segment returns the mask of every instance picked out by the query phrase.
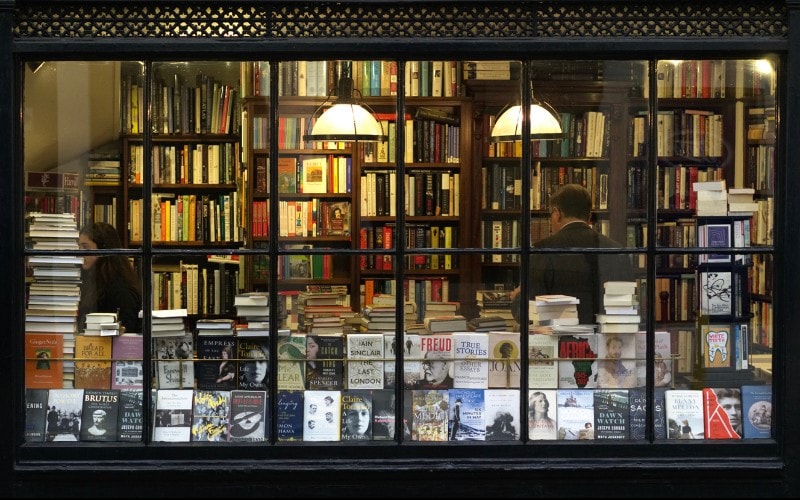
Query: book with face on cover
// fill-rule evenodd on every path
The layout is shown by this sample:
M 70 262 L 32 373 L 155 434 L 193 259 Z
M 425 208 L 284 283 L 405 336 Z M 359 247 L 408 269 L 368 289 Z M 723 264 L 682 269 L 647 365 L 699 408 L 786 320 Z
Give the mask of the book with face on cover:
M 232 390 L 230 404 L 230 421 L 229 442 L 260 442 L 267 440 L 270 427 L 269 422 L 269 414 L 267 410 L 268 392 L 259 390 Z
M 668 439 L 704 439 L 704 411 L 703 392 L 699 389 L 673 389 L 665 391 L 665 411 L 667 422 Z
M 115 389 L 85 389 L 83 396 L 82 417 L 80 437 L 80 441 L 116 441 L 118 436 L 118 418 L 120 391 Z

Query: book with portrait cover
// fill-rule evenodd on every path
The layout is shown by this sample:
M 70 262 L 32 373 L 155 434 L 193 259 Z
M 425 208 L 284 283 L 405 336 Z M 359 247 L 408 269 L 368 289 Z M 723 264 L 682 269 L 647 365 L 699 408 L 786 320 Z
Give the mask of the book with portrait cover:
M 489 341 L 487 333 L 479 332 L 453 332 L 454 365 L 453 388 L 462 388 L 484 389 L 488 388 L 488 372 L 489 366 L 488 355 Z
M 82 418 L 80 437 L 80 441 L 116 441 L 118 436 L 118 416 L 120 391 L 115 389 L 85 389 L 83 395 Z
M 191 442 L 228 442 L 229 432 L 228 428 L 230 415 L 230 391 L 220 390 L 211 390 L 195 389 L 194 394 L 192 413 Z
M 25 390 L 25 423 L 24 436 L 26 442 L 44 442 L 46 434 L 46 417 L 48 409 L 47 405 L 48 401 L 48 389 L 31 389 L 29 388 Z
M 378 390 L 373 390 L 371 395 L 372 399 L 373 419 L 372 432 L 373 440 L 390 440 L 394 439 L 397 414 L 395 402 L 395 393 L 393 389 L 380 389 Z
M 449 402 L 448 389 L 418 389 L 411 392 L 411 441 L 448 441 L 448 418 Z
M 143 386 L 143 336 L 139 334 L 128 333 L 112 337 L 112 370 L 111 389 L 141 389 Z
M 743 424 L 743 439 L 767 439 L 771 437 L 772 410 L 772 385 L 743 385 L 741 389 Z
M 628 440 L 630 436 L 630 410 L 629 391 L 625 389 L 595 389 L 594 394 L 595 440 Z
M 559 440 L 589 440 L 594 439 L 594 389 L 558 389 L 556 393 L 558 437 Z
M 192 414 L 194 398 L 194 391 L 190 389 L 160 389 L 156 391 L 153 427 L 153 442 L 191 442 Z
M 278 161 L 278 179 L 279 193 L 297 193 L 297 158 L 290 156 L 279 156 Z M 264 189 L 259 191 L 262 193 L 266 193 L 266 180 L 262 184 Z
M 704 411 L 703 392 L 699 389 L 673 389 L 665 391 L 665 413 L 667 421 L 668 439 L 704 439 Z
M 554 389 L 558 387 L 558 362 L 556 361 L 558 350 L 558 336 L 543 334 L 529 334 L 528 384 L 529 388 L 544 389 Z
M 553 389 L 530 389 L 528 393 L 528 429 L 529 439 L 534 440 L 558 440 L 557 414 L 558 409 L 557 402 L 557 390 Z
M 593 388 L 597 386 L 597 335 L 592 333 L 577 335 L 560 335 L 558 343 L 559 389 L 574 389 Z
M 347 389 L 382 389 L 384 385 L 384 342 L 383 333 L 351 333 L 346 336 L 347 382 Z
M 267 440 L 270 427 L 269 422 L 269 414 L 267 410 L 268 392 L 261 390 L 232 390 L 230 400 L 230 421 L 229 442 L 259 442 Z
M 238 389 L 245 390 L 260 391 L 267 390 L 269 386 L 269 367 L 268 363 L 269 353 L 269 339 L 265 337 L 236 337 L 237 356 L 236 354 L 237 362 L 238 381 L 237 385 Z
M 339 441 L 341 428 L 341 391 L 306 390 L 304 394 L 303 427 L 303 441 Z
M 279 390 L 292 391 L 301 391 L 305 389 L 306 341 L 306 336 L 302 333 L 293 333 L 285 335 L 280 335 L 278 342 L 278 351 L 277 384 Z
M 518 440 L 521 435 L 521 426 L 519 393 L 518 389 L 489 389 L 484 391 L 485 409 L 484 413 L 486 433 L 485 440 L 490 441 L 511 441 Z
M 461 388 L 448 390 L 449 404 L 449 441 L 486 441 L 486 408 L 483 389 L 476 389 Z
M 342 333 L 333 333 L 331 334 L 307 335 L 306 350 L 306 389 L 313 390 L 342 390 L 344 386 L 344 366 L 345 362 L 344 337 Z
M 419 379 L 417 388 L 424 389 L 448 389 L 453 387 L 453 338 L 451 333 L 439 334 L 419 335 L 421 357 Z
M 396 361 L 397 351 L 396 336 L 394 332 L 390 331 L 384 331 L 384 353 L 385 357 L 384 364 L 384 388 L 389 389 L 394 388 L 397 381 L 396 376 Z
M 231 390 L 236 388 L 238 372 L 236 357 L 236 337 L 221 335 L 212 335 L 206 336 L 198 335 L 196 341 L 196 355 L 195 368 L 196 388 L 204 390 Z
M 112 337 L 76 335 L 75 340 L 75 375 L 74 388 L 83 388 L 110 389 L 111 381 Z
M 374 406 L 372 394 L 372 390 L 353 390 L 343 391 L 341 395 L 341 441 L 366 440 L 373 440 L 374 421 L 373 416 Z M 384 391 L 382 389 L 375 391 Z
M 413 389 L 419 384 L 422 367 L 421 334 L 409 333 L 404 335 L 403 350 L 404 348 L 404 372 L 403 377 L 405 389 Z
M 289 391 L 284 390 L 278 391 L 276 407 L 276 419 L 277 441 L 303 441 L 304 410 L 304 391 L 300 390 L 296 391 Z
M 630 388 L 637 386 L 636 359 L 636 335 L 629 333 L 597 333 L 597 380 L 596 387 L 601 388 Z
M 64 387 L 63 374 L 63 357 L 64 335 L 52 333 L 25 333 L 25 387 L 31 389 L 59 389 Z
M 351 203 L 348 201 L 336 201 L 334 202 L 328 202 L 324 204 L 326 212 L 323 216 L 322 236 L 349 236 L 351 231 Z
M 158 389 L 171 389 L 190 388 L 194 387 L 194 372 L 193 349 L 194 342 L 191 332 L 180 336 L 153 337 L 153 352 L 156 359 L 156 380 Z
M 739 388 L 712 388 L 706 387 L 702 389 L 704 406 L 704 439 L 741 439 L 742 427 L 742 415 L 741 392 Z
M 138 442 L 142 440 L 143 434 L 143 389 L 121 389 L 120 393 L 117 426 L 117 440 L 121 441 Z
M 63 389 L 49 389 L 48 394 L 47 431 L 46 442 L 73 441 L 78 441 L 80 436 L 81 418 L 83 403 L 83 388 Z

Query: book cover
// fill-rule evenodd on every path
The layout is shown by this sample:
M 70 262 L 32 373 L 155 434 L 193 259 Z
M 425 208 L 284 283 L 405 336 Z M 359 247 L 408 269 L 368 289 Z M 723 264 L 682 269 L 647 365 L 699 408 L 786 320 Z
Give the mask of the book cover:
M 704 271 L 700 273 L 700 315 L 729 315 L 733 314 L 732 300 L 732 273 L 727 271 Z
M 64 334 L 25 333 L 25 387 L 31 389 L 58 389 L 63 388 L 63 364 Z
M 46 428 L 48 408 L 48 390 L 27 388 L 25 391 L 25 423 L 24 436 L 26 442 L 44 442 L 46 437 Z
M 482 441 L 486 438 L 484 389 L 473 389 L 461 388 L 448 390 L 449 404 L 449 429 L 448 440 L 453 441 Z
M 80 441 L 116 441 L 118 436 L 118 418 L 120 391 L 116 389 L 85 389 L 83 396 Z
M 366 440 L 373 440 L 373 412 L 374 408 L 373 404 L 372 391 L 356 389 L 345 391 L 341 394 L 341 441 Z
M 404 388 L 409 389 L 416 388 L 420 382 L 422 370 L 422 358 L 421 335 L 412 333 L 408 333 L 404 335 Z
M 195 368 L 196 388 L 204 390 L 231 390 L 236 388 L 238 371 L 235 358 L 236 348 L 236 337 L 211 335 L 209 336 L 198 336 L 196 340 L 196 354 Z
M 426 389 L 447 389 L 453 387 L 453 338 L 451 334 L 419 335 L 421 360 L 419 377 L 417 388 Z
M 269 339 L 265 337 L 237 337 L 236 341 L 238 382 L 237 383 L 237 389 L 257 391 L 262 390 L 267 390 L 269 386 Z
M 704 407 L 702 390 L 696 389 L 673 389 L 665 391 L 665 413 L 667 421 L 668 439 L 704 439 Z
M 382 389 L 384 385 L 384 341 L 382 333 L 353 333 L 346 336 L 347 360 L 347 389 Z
M 301 182 L 299 192 L 306 193 L 327 193 L 327 177 L 328 163 L 326 157 L 322 156 L 320 157 L 309 157 L 303 158 L 302 163 Z
M 641 441 L 646 439 L 647 420 L 647 393 L 645 388 L 641 387 L 628 389 L 629 401 L 629 422 L 630 420 L 629 432 L 630 440 L 637 440 Z M 666 439 L 666 433 L 664 413 L 664 393 L 667 388 L 657 388 L 655 391 L 655 397 L 653 407 L 654 427 L 655 439 Z
M 700 227 L 700 246 L 722 248 L 727 248 L 731 246 L 731 236 L 730 231 L 732 227 L 728 224 L 707 224 Z M 731 254 L 703 254 L 700 259 L 701 263 L 710 263 L 731 262 Z
M 158 389 L 174 389 L 194 387 L 193 338 L 191 332 L 177 337 L 153 337 L 153 352 L 156 359 L 156 381 Z
M 278 441 L 303 441 L 304 410 L 304 390 L 280 390 L 277 395 L 276 412 L 276 428 Z
M 230 391 L 222 390 L 212 390 L 196 389 L 194 393 L 192 413 L 191 442 L 227 442 L 229 437 L 230 401 Z
M 384 338 L 384 352 L 385 356 L 384 365 L 384 388 L 390 389 L 394 388 L 397 382 L 396 371 L 397 344 L 395 332 L 386 331 L 388 332 L 383 332 Z
M 704 387 L 703 391 L 704 413 L 704 431 L 705 439 L 742 439 L 742 413 L 741 390 L 737 388 L 714 388 Z
M 325 236 L 349 236 L 351 232 L 351 203 L 348 201 L 333 201 L 325 204 L 327 212 L 327 218 L 323 218 L 324 225 L 322 234 Z
M 490 357 L 488 374 L 489 388 L 520 388 L 521 361 L 520 332 L 492 331 L 488 333 L 489 339 L 489 357 Z
M 654 331 L 655 347 L 654 346 L 655 357 L 655 379 L 654 383 L 656 387 L 666 387 L 671 385 L 673 368 L 672 347 L 671 340 L 672 334 L 668 331 Z M 646 333 L 640 332 L 635 335 L 636 353 L 636 387 L 642 387 L 646 385 L 646 370 L 647 366 L 646 357 Z
M 112 337 L 106 337 L 75 335 L 75 388 L 85 388 L 110 389 L 111 381 Z M 83 358 L 87 361 L 79 361 Z
M 733 359 L 731 325 L 729 324 L 703 324 L 700 328 L 702 365 L 706 368 L 727 368 L 731 367 Z
M 315 390 L 342 390 L 344 386 L 344 337 L 342 333 L 333 334 L 307 335 L 306 340 L 306 389 Z
M 79 441 L 80 434 L 84 389 L 80 388 L 62 388 L 48 390 L 47 433 L 46 442 Z
M 520 439 L 522 421 L 520 417 L 520 394 L 518 389 L 489 389 L 484 391 L 485 408 L 484 415 L 486 430 L 485 441 L 514 441 Z
M 559 337 L 554 335 L 540 334 L 529 334 L 528 385 L 529 388 L 543 389 L 554 389 L 558 387 L 558 362 L 556 361 L 558 349 L 558 343 Z
M 269 397 L 268 392 L 261 390 L 232 390 L 230 397 L 230 419 L 229 442 L 261 442 L 267 440 L 270 427 L 269 420 L 268 401 Z
M 558 365 L 559 371 L 558 388 L 593 388 L 597 386 L 597 335 L 592 333 L 580 335 L 559 335 L 558 353 L 559 361 Z
M 463 388 L 484 389 L 488 388 L 489 350 L 489 339 L 486 333 L 453 332 L 452 336 L 453 340 L 454 362 L 453 388 Z
M 448 389 L 418 389 L 411 392 L 411 408 L 412 414 L 411 441 L 448 441 L 448 416 L 449 402 Z
M 588 389 L 558 389 L 556 394 L 558 435 L 558 440 L 594 440 L 594 390 Z
M 112 337 L 112 370 L 111 389 L 141 389 L 143 386 L 143 336 L 138 334 L 124 334 L 118 336 Z
M 558 439 L 557 415 L 558 408 L 557 403 L 557 391 L 554 389 L 530 389 L 528 392 L 528 429 L 529 439 L 534 440 L 554 440 Z
M 297 158 L 290 156 L 279 156 L 278 161 L 278 181 L 279 193 L 297 193 Z M 262 182 L 258 186 L 259 192 L 266 193 L 266 169 L 264 175 L 264 179 L 258 178 L 257 180 Z
M 120 392 L 117 425 L 117 440 L 125 442 L 138 442 L 142 440 L 144 424 L 143 413 L 143 396 L 144 394 L 142 389 L 121 389 Z
M 372 390 L 373 420 L 373 440 L 394 440 L 398 427 L 402 427 L 406 439 L 410 438 L 410 429 L 405 418 L 398 422 L 398 415 L 395 398 L 395 392 L 391 389 Z M 407 395 L 407 400 L 411 398 L 410 392 L 406 391 Z
M 306 338 L 305 334 L 299 333 L 290 333 L 292 334 L 279 336 L 278 345 L 278 351 L 277 384 L 279 390 L 294 391 L 301 391 L 305 389 L 306 342 Z
M 192 418 L 192 412 L 195 392 L 191 389 L 158 389 L 156 393 L 153 426 L 153 442 L 190 442 L 191 438 Z
M 772 412 L 772 385 L 742 385 L 741 390 L 743 421 L 743 439 L 757 439 L 762 438 L 767 439 L 771 437 Z
M 630 436 L 630 408 L 629 391 L 625 389 L 595 389 L 594 394 L 595 440 L 628 440 Z
M 634 334 L 623 334 L 597 333 L 597 380 L 596 387 L 601 388 L 630 388 L 636 386 L 636 338 Z
M 303 441 L 339 441 L 341 429 L 341 391 L 306 390 L 304 394 L 303 429 Z

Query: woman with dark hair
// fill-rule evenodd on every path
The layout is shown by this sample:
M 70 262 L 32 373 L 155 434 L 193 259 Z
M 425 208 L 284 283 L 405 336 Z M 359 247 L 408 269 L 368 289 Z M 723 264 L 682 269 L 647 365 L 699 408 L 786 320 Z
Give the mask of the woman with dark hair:
M 116 312 L 122 327 L 128 332 L 141 333 L 141 323 L 137 315 L 142 308 L 141 299 L 142 295 L 140 279 L 129 259 L 123 255 L 85 255 L 83 259 L 79 313 L 80 327 L 85 328 L 85 315 L 94 312 Z M 121 241 L 115 227 L 103 222 L 96 222 L 84 226 L 79 233 L 79 248 L 83 250 L 94 249 L 117 249 L 122 247 Z

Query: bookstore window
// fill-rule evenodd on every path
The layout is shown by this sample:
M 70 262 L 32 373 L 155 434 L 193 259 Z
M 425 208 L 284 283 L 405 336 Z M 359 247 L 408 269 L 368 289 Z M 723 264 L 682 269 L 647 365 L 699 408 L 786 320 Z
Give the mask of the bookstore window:
M 613 61 L 398 61 L 358 60 L 156 62 L 147 73 L 142 62 L 48 62 L 24 75 L 26 264 L 25 396 L 41 408 L 26 415 L 26 441 L 253 442 L 373 442 L 473 441 L 735 439 L 771 437 L 773 203 L 776 136 L 775 60 Z M 334 100 L 350 97 L 377 120 L 378 136 L 312 135 L 320 115 Z M 542 112 L 505 122 L 514 105 Z M 141 411 L 153 395 L 152 421 L 142 422 Z M 656 398 L 652 415 L 645 413 L 649 396 Z

